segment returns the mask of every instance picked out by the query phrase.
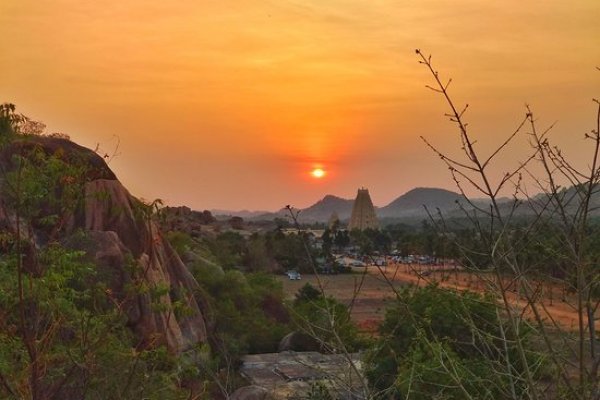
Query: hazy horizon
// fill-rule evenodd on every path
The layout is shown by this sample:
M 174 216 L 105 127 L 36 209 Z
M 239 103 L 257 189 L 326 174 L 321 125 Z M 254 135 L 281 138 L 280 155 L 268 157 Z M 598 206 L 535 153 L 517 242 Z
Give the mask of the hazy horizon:
M 304 209 L 312 206 L 322 200 L 327 196 L 334 196 L 340 198 L 344 200 L 351 200 L 353 201 L 356 197 L 356 192 L 353 196 L 347 197 L 340 196 L 334 193 L 324 193 L 319 197 L 314 199 L 307 204 L 290 204 L 293 208 L 298 209 Z M 226 209 L 218 207 L 211 208 L 210 211 L 214 210 L 226 212 L 248 212 L 252 213 L 257 212 L 277 212 L 285 208 L 286 204 L 276 209 L 250 209 L 246 208 L 236 209 Z M 399 197 L 405 194 L 414 189 L 437 189 L 439 188 L 421 187 L 415 187 L 404 192 L 400 193 L 389 201 L 383 204 L 373 203 L 374 207 L 381 208 L 388 205 Z M 173 204 L 173 206 L 187 206 L 184 204 L 178 204 L 180 205 Z M 372 197 L 371 193 L 369 192 L 370 196 Z M 198 211 L 204 211 L 202 210 L 195 210 Z
M 458 105 L 470 103 L 466 117 L 481 149 L 486 153 L 512 132 L 525 113 L 525 103 L 532 107 L 542 129 L 557 122 L 549 137 L 577 162 L 584 162 L 588 144 L 581 138 L 595 126 L 594 102 L 600 82 L 600 24 L 600 4 L 597 0 L 517 2 L 441 1 L 288 0 L 243 2 L 126 0 L 115 3 L 57 1 L 3 0 L 0 11 L 0 102 L 15 103 L 18 111 L 47 124 L 49 132 L 63 132 L 82 145 L 111 153 L 119 140 L 118 154 L 110 166 L 132 194 L 147 199 L 162 198 L 168 205 L 185 205 L 194 209 L 277 210 L 288 204 L 304 209 L 328 194 L 353 199 L 359 186 L 369 188 L 374 204 L 385 205 L 414 187 L 435 187 L 456 190 L 445 165 L 418 138 L 422 135 L 452 155 L 461 147 L 454 127 L 443 114 L 448 110 L 440 97 L 424 87 L 433 81 L 414 53 L 416 47 L 430 54 L 442 77 L 454 79 L 450 91 Z M 500 162 L 505 164 L 525 159 L 528 144 L 524 138 Z M 317 166 L 325 171 L 320 179 L 309 174 Z

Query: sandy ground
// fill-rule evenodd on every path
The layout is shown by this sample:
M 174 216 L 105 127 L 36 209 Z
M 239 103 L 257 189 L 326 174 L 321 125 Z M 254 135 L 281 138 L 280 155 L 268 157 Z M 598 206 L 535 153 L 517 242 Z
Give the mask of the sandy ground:
M 469 290 L 481 293 L 497 293 L 496 297 L 499 302 L 503 301 L 498 289 L 497 281 L 493 275 L 477 275 L 461 271 L 444 270 L 437 267 L 399 264 L 387 267 L 385 271 L 370 271 L 372 272 L 383 273 L 391 279 L 422 285 L 435 282 L 444 287 L 460 290 Z M 530 280 L 529 285 L 534 294 L 536 310 L 540 318 L 550 325 L 556 324 L 564 329 L 576 330 L 578 325 L 578 317 L 575 307 L 577 300 L 573 295 L 568 293 L 567 288 L 557 284 L 553 284 Z M 535 319 L 534 310 L 528 304 L 527 298 L 523 294 L 524 290 L 519 288 L 516 282 L 506 279 L 501 283 L 507 290 L 506 299 L 513 307 L 514 312 L 524 312 L 531 320 Z M 596 329 L 600 329 L 600 322 L 596 322 Z
M 326 294 L 345 304 L 352 305 L 351 312 L 352 317 L 364 331 L 375 331 L 385 315 L 385 308 L 395 297 L 392 287 L 397 289 L 407 284 L 399 280 L 392 282 L 392 286 L 373 268 L 366 269 L 362 268 L 356 270 L 354 274 L 324 275 L 318 276 Z M 302 280 L 291 281 L 284 276 L 280 278 L 283 284 L 284 290 L 289 299 L 293 299 L 298 290 L 308 282 L 317 288 L 319 284 L 316 275 L 302 275 Z
M 394 291 L 404 285 L 411 284 L 422 286 L 435 282 L 444 287 L 460 290 L 494 293 L 495 281 L 491 275 L 476 276 L 470 273 L 439 267 L 398 264 L 380 268 L 373 266 L 355 269 L 355 274 L 325 275 L 317 277 L 313 275 L 303 275 L 301 280 L 291 281 L 285 277 L 280 277 L 285 291 L 291 299 L 301 287 L 308 282 L 317 287 L 320 281 L 326 293 L 344 303 L 352 306 L 351 313 L 354 319 L 362 330 L 374 332 L 384 317 L 386 305 L 395 297 Z M 531 286 L 535 289 L 538 315 L 549 325 L 558 324 L 562 329 L 576 330 L 578 325 L 578 316 L 574 307 L 576 300 L 574 296 L 567 293 L 566 288 L 559 285 L 541 285 L 537 282 L 531 282 Z M 508 288 L 506 299 L 512 306 L 515 313 L 524 312 L 528 318 L 536 319 L 524 296 L 519 295 L 515 283 L 506 280 L 501 283 Z M 596 329 L 600 331 L 600 321 L 596 321 Z M 501 297 L 497 296 L 498 301 L 502 301 Z

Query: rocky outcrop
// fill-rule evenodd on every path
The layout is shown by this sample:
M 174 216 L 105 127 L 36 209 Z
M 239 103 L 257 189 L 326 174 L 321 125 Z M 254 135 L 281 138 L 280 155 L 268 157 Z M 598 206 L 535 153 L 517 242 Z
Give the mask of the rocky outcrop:
M 161 210 L 161 226 L 165 232 L 174 231 L 183 232 L 193 237 L 201 237 L 203 229 L 202 227 L 213 223 L 216 221 L 215 217 L 208 210 L 200 211 L 196 211 L 184 206 L 180 206 L 178 207 L 166 207 Z
M 86 255 L 101 271 L 100 275 L 110 287 L 111 294 L 124 304 L 129 326 L 138 334 L 142 345 L 165 344 L 172 352 L 178 352 L 207 340 L 207 330 L 201 306 L 194 296 L 198 291 L 198 284 L 166 239 L 162 235 L 147 206 L 131 195 L 116 178 L 103 159 L 94 152 L 64 139 L 35 137 L 10 144 L 0 156 L 0 165 L 5 172 L 15 168 L 11 164 L 11 156 L 17 152 L 27 157 L 34 149 L 58 157 L 63 161 L 83 164 L 85 168 L 82 199 L 79 205 L 70 211 L 61 227 L 58 239 L 71 248 L 85 251 Z M 56 234 L 32 224 L 30 235 L 32 246 L 42 246 Z M 128 283 L 141 283 L 148 288 L 168 288 L 168 293 L 152 298 L 148 291 L 131 292 L 124 289 Z M 1 206 L 0 211 L 0 226 L 9 227 L 15 223 L 9 206 Z M 55 204 L 49 204 L 41 211 L 49 215 L 57 212 Z M 174 313 L 175 302 L 187 311 L 183 313 Z M 72 183 L 65 177 L 65 186 Z
M 160 307 L 152 306 L 149 294 L 139 294 L 128 310 L 130 322 L 138 334 L 147 340 L 158 340 L 164 342 L 170 349 L 181 350 L 196 343 L 205 341 L 207 337 L 206 327 L 200 307 L 194 297 L 198 284 L 165 238 L 152 218 L 148 218 L 140 208 L 145 207 L 126 191 L 119 181 L 101 179 L 88 182 L 85 189 L 85 230 L 89 232 L 114 232 L 121 243 L 132 255 L 137 265 L 137 276 L 128 279 L 140 279 L 155 287 L 166 284 L 169 288 L 169 294 L 160 298 Z M 172 312 L 157 312 L 152 309 L 161 309 L 172 310 L 176 301 L 183 301 L 187 310 L 184 317 L 177 318 Z M 97 262 L 106 257 L 108 248 L 103 247 L 96 254 Z
M 267 400 L 269 392 L 264 388 L 254 385 L 242 387 L 238 389 L 230 396 L 230 400 Z
M 321 347 L 319 343 L 315 338 L 301 332 L 295 331 L 288 334 L 284 337 L 281 340 L 278 347 L 278 352 L 292 351 L 299 352 L 316 351 L 320 351 Z

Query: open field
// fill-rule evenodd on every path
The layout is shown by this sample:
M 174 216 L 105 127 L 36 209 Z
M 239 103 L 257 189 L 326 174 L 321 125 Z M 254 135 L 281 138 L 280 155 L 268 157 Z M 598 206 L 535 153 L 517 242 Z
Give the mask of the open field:
M 495 279 L 492 274 L 476 274 L 464 271 L 450 270 L 438 267 L 415 265 L 396 264 L 388 267 L 381 271 L 376 268 L 371 269 L 371 273 L 385 274 L 390 280 L 408 282 L 418 285 L 425 285 L 436 281 L 441 287 L 456 289 L 462 291 L 467 290 L 483 293 L 494 293 Z M 530 279 L 529 284 L 534 292 L 535 301 L 538 313 L 543 320 L 549 325 L 556 324 L 562 328 L 577 330 L 578 316 L 575 310 L 576 297 L 568 293 L 567 288 L 557 283 L 541 282 Z M 533 309 L 528 305 L 527 300 L 520 290 L 515 282 L 505 278 L 502 284 L 507 290 L 507 299 L 511 304 L 516 312 L 524 312 L 529 318 L 534 319 Z M 496 291 L 497 301 L 501 301 L 500 294 Z M 600 329 L 600 322 L 596 322 L 596 327 Z
M 391 284 L 396 289 L 408 284 L 421 286 L 436 282 L 442 287 L 460 290 L 469 290 L 482 293 L 488 292 L 493 279 L 490 275 L 478 276 L 472 273 L 456 270 L 450 270 L 439 267 L 416 265 L 397 264 L 379 268 L 372 265 L 366 268 L 355 268 L 355 274 L 325 275 L 319 277 L 326 294 L 331 296 L 348 305 L 352 305 L 351 314 L 359 326 L 366 331 L 374 331 L 379 323 L 384 318 L 386 305 L 395 297 Z M 548 283 L 541 285 L 536 282 L 531 282 L 536 292 L 536 302 L 539 315 L 548 324 L 556 324 L 563 328 L 576 330 L 578 317 L 573 306 L 576 300 L 562 285 Z M 508 287 L 507 298 L 516 311 L 524 313 L 533 319 L 533 313 L 525 298 L 519 294 L 514 283 L 506 281 L 502 283 Z M 317 277 L 313 275 L 303 275 L 302 280 L 291 281 L 284 277 L 280 277 L 285 291 L 291 299 L 301 287 L 308 282 L 318 287 Z M 600 320 L 596 326 L 600 330 Z
M 394 299 L 394 292 L 390 286 L 374 267 L 366 269 L 362 268 L 355 269 L 356 273 L 350 274 L 328 275 L 321 275 L 319 278 L 326 294 L 335 298 L 345 304 L 352 305 L 351 314 L 353 318 L 364 331 L 375 331 L 378 325 L 384 318 L 386 305 Z M 289 299 L 293 299 L 298 290 L 307 283 L 318 288 L 318 281 L 316 275 L 303 275 L 301 280 L 290 280 L 284 276 L 280 277 L 285 292 Z M 393 283 L 395 288 L 399 288 L 407 284 L 399 280 Z

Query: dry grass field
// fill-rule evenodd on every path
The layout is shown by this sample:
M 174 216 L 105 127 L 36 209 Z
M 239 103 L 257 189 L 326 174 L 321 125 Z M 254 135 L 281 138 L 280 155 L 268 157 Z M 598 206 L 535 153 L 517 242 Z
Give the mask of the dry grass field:
M 370 268 L 356 268 L 354 274 L 324 275 L 318 276 L 326 294 L 345 304 L 351 305 L 351 315 L 362 330 L 367 331 L 375 331 L 378 325 L 384 318 L 386 305 L 394 299 L 394 292 L 391 286 L 381 275 L 374 266 Z M 318 288 L 318 281 L 316 275 L 303 275 L 301 280 L 290 280 L 285 276 L 280 276 L 284 289 L 289 299 L 293 299 L 298 290 L 307 283 Z M 392 283 L 395 289 L 407 284 L 399 280 Z
M 297 291 L 308 282 L 317 288 L 319 279 L 326 294 L 346 304 L 351 305 L 351 315 L 362 330 L 374 332 L 384 316 L 386 306 L 394 297 L 394 290 L 408 284 L 423 286 L 435 282 L 444 287 L 463 291 L 468 290 L 483 293 L 488 291 L 488 277 L 457 270 L 450 270 L 438 267 L 415 265 L 398 264 L 380 268 L 373 266 L 362 268 L 354 268 L 354 274 L 324 275 L 317 277 L 313 275 L 303 275 L 301 280 L 290 280 L 284 276 L 280 277 L 287 295 L 291 300 Z M 564 287 L 547 283 L 543 285 L 537 284 L 537 303 L 541 314 L 548 324 L 557 324 L 563 328 L 576 330 L 577 324 L 577 314 L 571 305 L 576 301 L 566 291 Z M 531 316 L 531 311 L 525 299 L 518 294 L 518 290 L 513 287 L 507 297 L 515 309 Z M 596 326 L 600 330 L 600 320 Z

